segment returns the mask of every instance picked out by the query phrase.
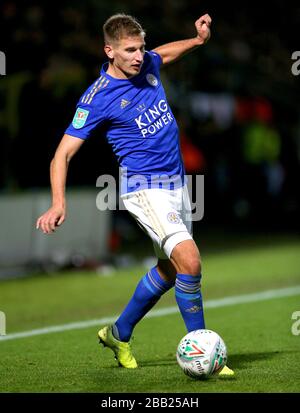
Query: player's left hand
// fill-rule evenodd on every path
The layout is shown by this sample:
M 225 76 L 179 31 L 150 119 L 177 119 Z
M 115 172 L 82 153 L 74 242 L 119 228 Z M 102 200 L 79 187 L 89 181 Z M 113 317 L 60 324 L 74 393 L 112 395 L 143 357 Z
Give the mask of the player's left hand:
M 212 21 L 211 17 L 207 14 L 206 14 L 202 16 L 195 22 L 195 26 L 197 31 L 197 37 L 203 41 L 205 43 L 209 40 L 210 36 L 210 26 Z

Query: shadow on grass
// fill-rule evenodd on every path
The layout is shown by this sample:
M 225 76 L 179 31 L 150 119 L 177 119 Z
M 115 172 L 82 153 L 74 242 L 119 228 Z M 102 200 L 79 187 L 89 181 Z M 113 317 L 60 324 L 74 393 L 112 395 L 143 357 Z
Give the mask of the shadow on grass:
M 229 361 L 228 366 L 234 369 L 242 369 L 253 362 L 262 361 L 262 362 L 282 356 L 289 353 L 294 354 L 296 351 L 272 351 L 270 352 L 242 353 L 230 354 L 228 361 Z M 169 366 L 173 366 L 177 364 L 176 355 L 169 355 L 167 356 L 158 356 L 154 359 L 149 359 L 145 360 L 141 359 L 139 361 L 139 367 L 150 367 Z
M 141 367 L 155 367 L 164 366 L 171 365 L 169 366 L 175 365 L 177 364 L 176 357 L 177 356 L 171 356 L 167 357 L 158 357 L 154 359 L 150 360 L 148 359 L 146 360 L 139 358 L 138 362 L 138 366 Z M 115 371 L 119 370 L 123 370 L 125 371 L 129 369 L 124 369 L 120 366 L 118 365 L 116 361 L 112 361 L 111 365 L 109 365 L 101 366 L 101 369 L 114 369 Z
M 241 368 L 241 369 L 253 362 L 261 361 L 263 362 L 267 360 L 273 359 L 277 357 L 281 357 L 282 355 L 290 353 L 294 354 L 296 352 L 294 351 L 273 351 L 271 352 L 261 352 L 253 353 L 235 354 L 231 354 L 229 357 L 229 366 L 234 369 L 235 368 Z
M 176 359 L 175 360 L 173 359 L 167 360 L 169 359 L 160 359 L 162 360 L 145 361 L 141 360 L 139 364 L 142 367 L 151 367 L 168 366 L 173 366 L 177 364 Z
M 231 354 L 229 357 L 229 366 L 234 369 L 242 369 L 253 362 L 262 361 L 262 362 L 271 359 L 282 356 L 282 355 L 290 352 L 288 351 L 274 351 L 272 352 L 243 353 Z M 138 359 L 139 367 L 145 368 L 150 367 L 169 366 L 173 366 L 177 364 L 176 355 L 171 355 L 166 356 L 158 356 L 154 358 L 150 359 Z M 120 368 L 117 364 L 113 366 L 107 366 L 104 368 L 113 368 L 117 369 Z M 295 351 L 289 351 L 292 353 Z

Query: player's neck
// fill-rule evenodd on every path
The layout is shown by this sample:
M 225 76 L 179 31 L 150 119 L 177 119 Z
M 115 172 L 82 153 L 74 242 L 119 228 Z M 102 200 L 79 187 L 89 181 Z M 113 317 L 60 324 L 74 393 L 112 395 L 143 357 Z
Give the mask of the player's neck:
M 108 67 L 106 71 L 107 74 L 114 78 L 119 79 L 129 79 L 134 76 L 130 76 L 125 73 L 117 67 L 113 65 L 113 64 L 109 62 Z

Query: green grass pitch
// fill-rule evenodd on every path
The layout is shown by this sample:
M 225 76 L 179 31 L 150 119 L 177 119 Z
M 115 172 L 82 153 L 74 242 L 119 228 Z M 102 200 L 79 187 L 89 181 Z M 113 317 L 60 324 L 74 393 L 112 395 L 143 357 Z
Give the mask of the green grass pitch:
M 235 370 L 236 376 L 232 379 L 211 378 L 205 381 L 197 381 L 185 376 L 177 364 L 175 354 L 177 343 L 186 332 L 179 313 L 145 318 L 134 330 L 133 348 L 140 367 L 134 371 L 118 368 L 111 351 L 99 345 L 96 338 L 98 326 L 9 340 L 0 341 L 0 392 L 30 392 L 165 393 L 196 393 L 239 392 L 263 393 L 279 392 L 298 393 L 300 389 L 300 335 L 292 335 L 292 314 L 300 309 L 300 294 L 291 296 L 275 297 L 268 300 L 253 301 L 216 308 L 208 307 L 205 312 L 207 328 L 217 331 L 227 343 L 229 358 L 229 366 Z M 123 308 L 145 268 L 140 267 L 113 273 L 106 277 L 90 272 L 55 273 L 50 276 L 41 275 L 17 280 L 4 281 L 0 282 L 0 310 L 5 312 L 7 320 L 7 334 L 51 326 L 117 315 Z M 252 243 L 242 242 L 224 249 L 204 247 L 202 251 L 204 269 L 203 286 L 202 290 L 205 301 L 216 300 L 230 296 L 237 296 L 269 290 L 279 290 L 287 287 L 300 286 L 300 241 L 293 236 Z M 155 309 L 160 309 L 176 305 L 173 292 L 168 292 Z

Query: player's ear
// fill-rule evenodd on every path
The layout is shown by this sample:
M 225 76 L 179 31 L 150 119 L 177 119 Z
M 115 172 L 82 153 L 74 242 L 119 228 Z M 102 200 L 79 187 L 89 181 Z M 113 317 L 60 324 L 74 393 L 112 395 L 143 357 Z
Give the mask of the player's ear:
M 104 50 L 109 59 L 113 59 L 114 58 L 114 54 L 113 47 L 111 45 L 107 44 L 104 46 Z

